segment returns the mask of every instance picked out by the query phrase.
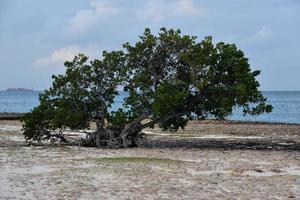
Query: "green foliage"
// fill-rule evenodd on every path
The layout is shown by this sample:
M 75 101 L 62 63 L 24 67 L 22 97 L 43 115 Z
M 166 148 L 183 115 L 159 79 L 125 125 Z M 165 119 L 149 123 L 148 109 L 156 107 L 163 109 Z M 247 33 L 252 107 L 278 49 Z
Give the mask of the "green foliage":
M 24 116 L 23 120 L 25 124 L 23 127 L 25 138 L 27 140 L 32 140 L 41 141 L 43 136 L 44 136 L 44 130 L 46 130 L 50 128 L 49 123 L 48 125 L 46 117 L 47 115 L 47 110 L 44 106 L 40 105 L 32 110 L 32 112 L 28 113 Z
M 81 54 L 77 56 L 70 62 L 65 62 L 66 71 L 65 75 L 52 76 L 53 80 L 52 87 L 44 91 L 44 93 L 40 95 L 40 105 L 34 109 L 24 117 L 24 134 L 27 139 L 37 140 L 37 138 L 41 138 L 45 135 L 45 131 L 41 131 L 41 126 L 47 130 L 48 130 L 47 135 L 56 130 L 62 131 L 67 128 L 74 130 L 88 129 L 89 125 L 92 120 L 103 120 L 108 114 L 108 109 L 113 102 L 114 97 L 118 94 L 117 87 L 120 84 L 122 75 L 122 71 L 120 67 L 123 61 L 123 52 L 112 52 L 110 53 L 104 52 L 102 61 L 96 59 L 90 62 L 90 65 L 87 64 L 88 57 Z
M 140 41 L 133 46 L 128 44 L 124 45 L 127 51 L 127 67 L 129 67 L 128 78 L 127 84 L 125 88 L 130 94 L 126 102 L 127 106 L 133 111 L 139 113 L 144 113 L 150 110 L 153 114 L 151 116 L 152 120 L 158 123 L 163 129 L 177 129 L 184 126 L 188 120 L 196 118 L 201 119 L 211 116 L 218 118 L 223 118 L 231 114 L 234 106 L 242 106 L 245 113 L 252 114 L 259 114 L 263 112 L 269 112 L 273 109 L 271 105 L 266 104 L 266 100 L 258 89 L 259 85 L 255 78 L 259 73 L 259 71 L 251 72 L 250 66 L 246 57 L 244 57 L 244 53 L 233 44 L 226 44 L 221 42 L 214 45 L 212 41 L 212 37 L 206 37 L 202 42 L 197 42 L 195 37 L 184 35 L 178 30 L 167 30 L 163 27 L 158 37 L 151 34 L 149 29 L 145 30 L 144 35 L 140 37 Z
M 109 122 L 108 127 L 115 130 L 121 131 L 124 126 L 132 120 L 131 115 L 130 117 L 130 112 L 126 112 L 122 109 L 118 109 L 117 111 L 112 111 L 109 116 L 108 114 L 107 121 Z
M 196 37 L 181 34 L 180 30 L 162 28 L 158 35 L 154 35 L 146 28 L 144 34 L 139 37 L 139 41 L 133 45 L 126 43 L 122 51 L 104 52 L 102 60 L 94 60 L 87 64 L 88 57 L 80 54 L 70 62 L 65 63 L 66 71 L 65 75 L 53 76 L 53 84 L 51 88 L 43 93 L 40 98 L 41 105 L 25 116 L 24 132 L 26 139 L 40 140 L 45 134 L 45 130 L 54 130 L 69 128 L 75 130 L 88 128 L 91 121 L 96 120 L 98 125 L 97 130 L 110 130 L 117 131 L 117 136 L 135 137 L 140 130 L 145 127 L 152 127 L 156 123 L 163 129 L 177 130 L 179 127 L 184 128 L 189 120 L 196 119 L 204 119 L 210 116 L 222 119 L 231 114 L 234 106 L 242 107 L 245 114 L 256 115 L 265 112 L 271 112 L 272 106 L 266 103 L 266 99 L 258 89 L 259 84 L 256 78 L 260 72 L 251 70 L 248 60 L 242 51 L 237 48 L 235 44 L 226 44 L 222 42 L 214 44 L 210 36 L 199 42 Z M 128 94 L 121 109 L 114 111 L 109 109 L 114 102 L 114 97 L 118 94 L 117 87 L 121 85 Z M 141 122 L 146 119 L 147 123 Z

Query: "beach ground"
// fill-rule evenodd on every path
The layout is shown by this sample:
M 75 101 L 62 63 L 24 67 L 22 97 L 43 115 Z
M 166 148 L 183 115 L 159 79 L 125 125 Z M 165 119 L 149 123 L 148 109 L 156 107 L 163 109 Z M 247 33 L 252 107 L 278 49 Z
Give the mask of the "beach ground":
M 21 124 L 17 121 L 9 121 L 1 120 L 0 127 L 0 199 L 300 199 L 300 125 L 253 123 L 219 122 L 215 121 L 193 122 L 184 130 L 180 130 L 176 133 L 164 132 L 157 129 L 144 130 L 149 139 L 144 142 L 142 148 L 124 149 L 103 149 L 58 145 L 34 145 L 30 146 L 24 140 L 21 134 Z

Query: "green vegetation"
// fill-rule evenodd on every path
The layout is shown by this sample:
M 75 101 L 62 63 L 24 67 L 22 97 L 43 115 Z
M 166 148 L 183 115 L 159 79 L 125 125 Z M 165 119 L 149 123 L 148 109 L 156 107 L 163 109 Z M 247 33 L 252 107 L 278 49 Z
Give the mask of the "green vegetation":
M 98 128 L 92 133 L 87 133 L 87 138 L 83 141 L 85 146 L 106 146 L 123 147 L 136 146 L 143 129 L 157 125 L 164 130 L 176 130 L 180 128 L 184 128 L 189 120 L 198 119 L 204 119 L 211 115 L 221 119 L 231 114 L 234 106 L 241 106 L 245 114 L 257 115 L 264 112 L 271 112 L 273 106 L 266 104 L 266 99 L 258 89 L 259 84 L 255 77 L 261 72 L 251 70 L 247 59 L 242 51 L 237 48 L 235 44 L 226 44 L 222 42 L 213 45 L 212 37 L 207 37 L 199 43 L 194 36 L 184 35 L 178 30 L 162 28 L 158 35 L 153 35 L 147 28 L 136 44 L 132 45 L 127 42 L 120 51 L 104 52 L 101 60 L 96 59 L 88 63 L 88 57 L 82 54 L 78 55 L 70 62 L 65 63 L 66 71 L 64 75 L 53 76 L 53 86 L 40 95 L 40 105 L 24 116 L 24 135 L 27 140 L 45 140 L 55 137 L 60 138 L 62 142 L 67 142 L 63 135 L 64 129 L 79 130 L 89 129 L 90 122 L 95 122 Z M 119 93 L 118 88 L 129 94 L 124 100 L 123 107 L 117 110 L 110 110 L 115 98 Z

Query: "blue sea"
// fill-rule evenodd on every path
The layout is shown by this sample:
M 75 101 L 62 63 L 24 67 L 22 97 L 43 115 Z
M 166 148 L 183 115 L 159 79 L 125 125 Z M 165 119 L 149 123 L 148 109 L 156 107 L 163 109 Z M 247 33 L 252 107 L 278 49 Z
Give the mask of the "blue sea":
M 264 114 L 257 116 L 248 116 L 250 115 L 243 116 L 242 110 L 239 108 L 235 108 L 233 114 L 227 118 L 232 120 L 255 121 L 272 122 L 295 123 L 300 124 L 300 91 L 263 91 L 264 96 L 268 98 L 268 102 L 273 105 L 273 113 Z M 30 111 L 34 107 L 38 105 L 39 103 L 38 97 L 40 92 L 10 92 L 0 91 L 0 112 L 16 112 L 21 113 Z M 117 107 L 122 104 L 122 97 L 117 97 L 115 105 Z

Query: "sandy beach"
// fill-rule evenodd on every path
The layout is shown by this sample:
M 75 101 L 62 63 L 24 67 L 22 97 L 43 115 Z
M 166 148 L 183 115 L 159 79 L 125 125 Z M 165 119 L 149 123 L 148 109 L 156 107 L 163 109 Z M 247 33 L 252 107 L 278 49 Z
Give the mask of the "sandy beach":
M 257 123 L 205 121 L 201 122 L 191 122 L 186 128 L 175 133 L 163 132 L 158 129 L 149 129 L 144 131 L 148 139 L 142 143 L 140 148 L 126 149 L 107 149 L 87 148 L 75 146 L 65 146 L 57 144 L 49 145 L 28 145 L 21 133 L 21 123 L 13 120 L 8 121 L 0 120 L 0 199 L 300 199 L 300 125 Z M 70 134 L 70 138 L 75 136 Z

